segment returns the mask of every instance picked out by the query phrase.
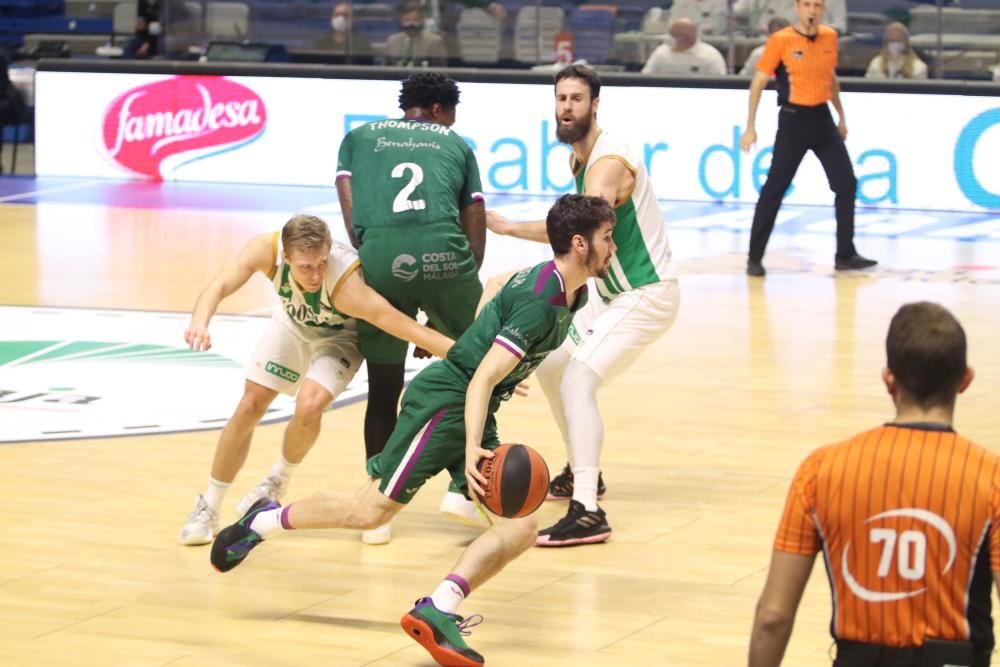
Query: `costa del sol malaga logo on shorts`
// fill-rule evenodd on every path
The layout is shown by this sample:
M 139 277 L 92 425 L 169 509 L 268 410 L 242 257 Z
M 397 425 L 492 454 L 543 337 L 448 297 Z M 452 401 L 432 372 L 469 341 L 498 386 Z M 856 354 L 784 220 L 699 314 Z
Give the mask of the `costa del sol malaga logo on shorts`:
M 103 120 L 103 146 L 109 159 L 135 174 L 158 180 L 166 179 L 172 171 L 189 162 L 242 147 L 261 136 L 266 128 L 267 112 L 262 99 L 250 88 L 221 76 L 178 76 L 139 86 L 127 91 L 114 100 L 105 112 Z
M 407 254 L 401 254 L 394 259 L 391 266 L 391 271 L 393 276 L 405 282 L 410 282 L 418 275 L 419 269 L 417 265 L 417 260 L 414 256 Z

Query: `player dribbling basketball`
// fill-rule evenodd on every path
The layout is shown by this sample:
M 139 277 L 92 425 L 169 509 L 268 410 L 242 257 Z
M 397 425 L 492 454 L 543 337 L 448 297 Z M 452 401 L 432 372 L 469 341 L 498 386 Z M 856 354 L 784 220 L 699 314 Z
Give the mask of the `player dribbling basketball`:
M 465 470 L 466 491 L 482 495 L 485 480 L 476 468 L 479 461 L 499 445 L 494 413 L 544 358 L 564 342 L 574 315 L 587 301 L 586 279 L 606 275 L 615 246 L 612 236 L 615 214 L 604 199 L 583 195 L 564 195 L 550 210 L 545 224 L 555 259 L 519 271 L 504 281 L 491 280 L 483 298 L 489 298 L 470 327 L 451 348 L 447 358 L 422 370 L 404 394 L 399 421 L 383 452 L 369 460 L 370 483 L 356 493 L 322 492 L 283 508 L 267 499 L 259 501 L 236 523 L 220 532 L 212 548 L 211 563 L 222 572 L 239 565 L 254 547 L 276 533 L 295 528 L 348 528 L 366 530 L 386 523 L 410 501 L 428 479 L 443 470 Z M 429 597 L 420 598 L 400 623 L 441 665 L 481 665 L 485 660 L 462 639 L 471 624 L 456 614 L 462 600 L 534 543 L 538 525 L 532 515 L 517 519 L 497 521 L 465 549 L 454 568 Z

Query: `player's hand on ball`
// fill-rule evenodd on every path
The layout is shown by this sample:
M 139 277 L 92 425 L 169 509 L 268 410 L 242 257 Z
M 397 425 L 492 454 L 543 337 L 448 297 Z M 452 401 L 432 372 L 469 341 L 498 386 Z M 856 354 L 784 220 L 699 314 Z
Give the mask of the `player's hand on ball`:
M 487 484 L 487 480 L 478 469 L 478 464 L 481 458 L 494 458 L 494 453 L 477 445 L 467 445 L 466 452 L 466 480 L 473 497 L 480 497 L 485 495 L 485 488 Z
M 197 351 L 208 351 L 211 347 L 211 337 L 206 326 L 192 324 L 185 330 L 184 338 L 190 349 Z

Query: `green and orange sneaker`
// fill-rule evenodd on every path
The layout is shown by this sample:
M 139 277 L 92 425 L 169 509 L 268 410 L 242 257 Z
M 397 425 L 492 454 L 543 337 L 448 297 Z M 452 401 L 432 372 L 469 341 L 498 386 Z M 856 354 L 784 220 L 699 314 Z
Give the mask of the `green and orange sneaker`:
M 479 625 L 484 619 L 478 614 L 466 619 L 460 616 L 443 612 L 437 609 L 429 596 L 416 601 L 414 608 L 402 617 L 401 626 L 413 639 L 427 650 L 439 665 L 446 667 L 481 667 L 485 661 L 484 657 L 468 646 L 462 637 L 470 635 L 469 628 Z

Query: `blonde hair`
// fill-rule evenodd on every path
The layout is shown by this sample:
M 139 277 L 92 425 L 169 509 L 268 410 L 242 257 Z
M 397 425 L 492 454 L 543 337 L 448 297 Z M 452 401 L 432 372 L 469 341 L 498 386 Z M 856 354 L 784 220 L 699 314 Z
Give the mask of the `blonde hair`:
M 281 233 L 282 244 L 286 251 L 308 252 L 320 249 L 332 247 L 332 240 L 330 231 L 326 222 L 315 216 L 298 214 L 292 217 L 284 226 Z
M 900 71 L 903 78 L 913 78 L 917 57 L 910 43 L 910 36 L 907 28 L 903 23 L 897 22 L 892 22 L 887 25 L 884 32 L 883 37 L 881 53 L 881 70 L 887 78 L 889 75 L 888 62 L 890 58 L 888 47 L 889 40 L 888 37 L 891 30 L 896 30 L 902 35 L 905 46 L 905 50 L 903 56 L 903 65 Z

